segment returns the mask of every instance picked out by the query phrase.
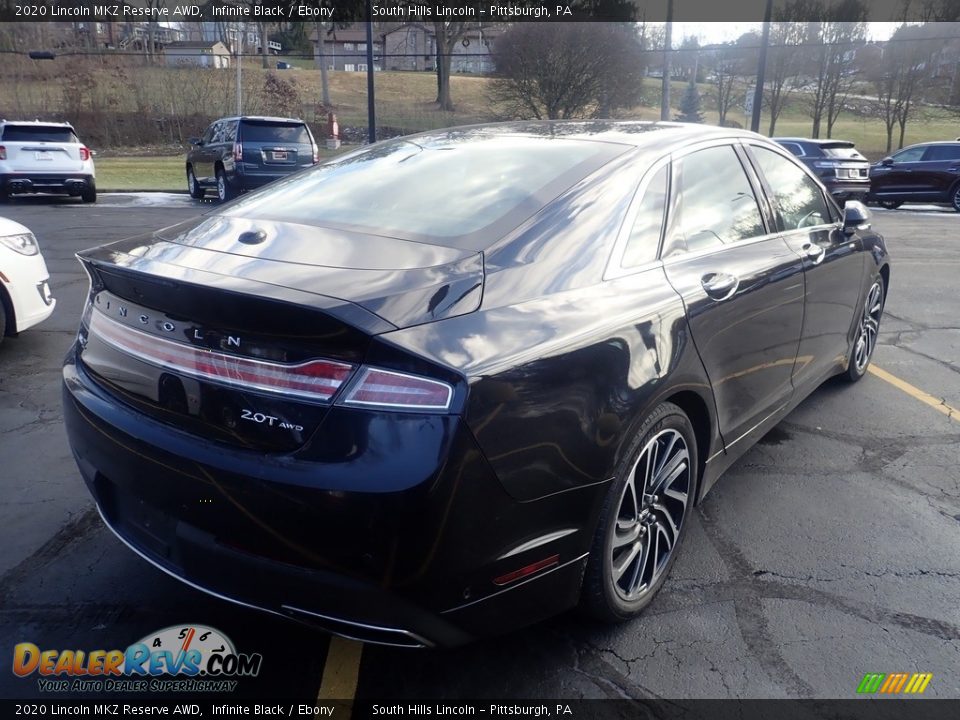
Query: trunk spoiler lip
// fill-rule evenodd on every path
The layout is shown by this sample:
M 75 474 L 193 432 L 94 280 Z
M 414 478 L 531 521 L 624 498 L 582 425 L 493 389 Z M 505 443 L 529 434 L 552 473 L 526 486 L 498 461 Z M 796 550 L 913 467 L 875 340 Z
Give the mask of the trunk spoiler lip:
M 328 313 L 339 320 L 373 336 L 397 330 L 397 326 L 359 304 L 327 295 L 259 280 L 225 275 L 202 269 L 188 268 L 154 259 L 148 260 L 105 246 L 76 252 L 75 256 L 90 276 L 92 270 L 114 273 L 140 275 L 155 283 L 171 286 L 182 284 L 212 288 L 224 293 L 259 296 L 274 301 L 302 306 Z M 136 267 L 116 260 L 122 259 L 142 263 L 144 267 Z

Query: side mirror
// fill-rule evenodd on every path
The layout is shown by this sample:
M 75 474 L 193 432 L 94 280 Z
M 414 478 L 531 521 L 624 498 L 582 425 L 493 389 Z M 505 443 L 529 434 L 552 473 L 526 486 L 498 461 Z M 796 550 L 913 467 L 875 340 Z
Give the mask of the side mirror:
M 871 218 L 870 212 L 862 202 L 854 200 L 848 200 L 845 205 L 843 211 L 843 231 L 845 235 L 851 235 L 858 230 L 868 230 L 871 226 L 870 220 Z
M 883 166 L 890 166 L 894 164 L 894 160 L 890 157 L 886 157 L 881 160 L 880 164 Z
M 191 137 L 188 141 L 190 145 L 198 146 L 198 147 L 203 145 L 203 140 L 200 138 L 195 137 Z

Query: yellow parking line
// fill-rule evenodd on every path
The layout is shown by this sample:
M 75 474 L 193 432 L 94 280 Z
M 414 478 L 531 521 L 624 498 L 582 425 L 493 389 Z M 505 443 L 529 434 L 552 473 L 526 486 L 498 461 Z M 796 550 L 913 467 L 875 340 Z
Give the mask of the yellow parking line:
M 949 405 L 944 401 L 933 396 L 880 368 L 874 365 L 870 365 L 867 370 L 874 375 L 945 415 L 955 421 L 960 422 L 960 410 Z
M 343 701 L 348 712 L 356 693 L 363 643 L 334 636 L 330 642 L 321 682 L 317 697 L 317 701 Z

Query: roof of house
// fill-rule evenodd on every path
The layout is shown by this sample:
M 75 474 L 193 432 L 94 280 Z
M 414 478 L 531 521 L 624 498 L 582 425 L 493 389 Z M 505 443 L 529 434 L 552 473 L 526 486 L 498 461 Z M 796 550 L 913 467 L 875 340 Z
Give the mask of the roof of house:
M 220 41 L 176 41 L 165 44 L 165 49 L 213 49 L 219 46 L 226 50 L 226 46 Z

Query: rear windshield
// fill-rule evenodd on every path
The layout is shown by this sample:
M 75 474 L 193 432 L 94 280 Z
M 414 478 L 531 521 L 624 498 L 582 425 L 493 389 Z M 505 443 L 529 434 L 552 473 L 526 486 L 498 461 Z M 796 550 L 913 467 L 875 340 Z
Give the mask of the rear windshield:
M 857 151 L 852 143 L 837 143 L 839 144 L 821 145 L 821 148 L 825 156 L 844 159 L 864 159 L 862 155 Z
M 3 130 L 3 140 L 8 142 L 23 141 L 43 142 L 78 143 L 79 141 L 72 129 L 60 126 L 30 125 L 6 125 Z
M 312 144 L 312 140 L 305 124 L 301 123 L 289 123 L 242 121 L 241 126 L 241 138 L 243 142 L 270 142 Z
M 225 215 L 259 218 L 346 229 L 479 250 L 491 244 L 597 168 L 630 149 L 625 145 L 555 138 L 467 135 L 454 139 L 398 140 L 380 144 L 277 182 L 228 209 Z

